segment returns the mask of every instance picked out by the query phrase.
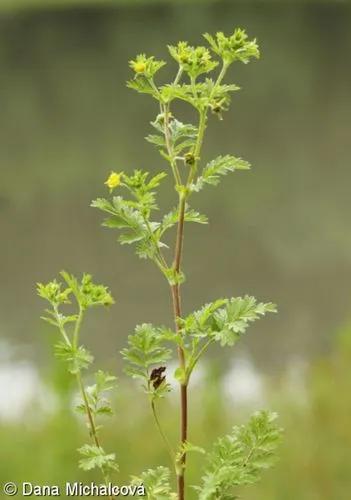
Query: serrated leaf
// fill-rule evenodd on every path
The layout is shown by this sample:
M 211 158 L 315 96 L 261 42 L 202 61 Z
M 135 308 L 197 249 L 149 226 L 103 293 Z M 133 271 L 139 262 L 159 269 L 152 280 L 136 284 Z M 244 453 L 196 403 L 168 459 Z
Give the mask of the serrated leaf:
M 215 340 L 220 342 L 221 346 L 227 345 L 232 346 L 246 331 L 250 323 L 256 320 L 261 316 L 263 316 L 268 312 L 276 312 L 277 310 L 275 304 L 271 303 L 258 303 L 254 297 L 246 295 L 245 297 L 239 297 L 230 299 L 227 303 L 225 307 L 219 310 L 214 313 L 215 328 L 213 331 L 213 335 Z
M 65 361 L 68 365 L 68 369 L 70 373 L 75 374 L 79 372 L 80 370 L 85 369 L 93 362 L 93 357 L 83 346 L 75 347 L 73 345 L 69 345 L 64 342 L 60 342 L 55 345 L 55 355 L 59 358 Z
M 197 487 L 199 495 L 199 500 L 215 500 L 219 498 L 233 498 L 236 487 L 253 483 L 258 481 L 263 470 L 270 467 L 274 464 L 277 448 L 281 440 L 282 430 L 276 426 L 277 414 L 265 411 L 261 411 L 254 414 L 246 425 L 234 427 L 230 434 L 217 440 L 208 456 L 208 464 L 203 477 L 201 487 Z
M 185 124 L 174 118 L 170 115 L 167 120 L 167 128 L 166 130 L 165 115 L 162 113 L 157 116 L 155 121 L 150 123 L 159 133 L 158 135 L 152 134 L 146 137 L 147 141 L 155 145 L 159 148 L 162 155 L 168 157 L 168 149 L 165 134 L 167 130 L 168 145 L 173 155 L 179 155 L 186 149 L 191 149 L 195 144 L 198 132 L 198 128 L 191 124 Z
M 230 155 L 220 156 L 210 162 L 206 166 L 203 170 L 201 175 L 197 179 L 191 186 L 191 190 L 197 192 L 201 190 L 205 184 L 214 185 L 218 184 L 221 176 L 224 176 L 230 172 L 233 172 L 237 170 L 250 170 L 250 164 L 246 161 L 240 158 L 235 157 Z
M 276 312 L 276 306 L 272 303 L 258 303 L 254 297 L 246 295 L 245 297 L 239 297 L 228 299 L 220 299 L 212 303 L 207 304 L 197 311 L 180 320 L 179 324 L 185 335 L 197 338 L 211 338 L 219 342 L 223 346 L 228 345 L 232 346 L 246 331 L 250 323 L 269 312 Z
M 170 473 L 169 469 L 161 466 L 154 469 L 149 469 L 141 474 L 140 476 L 132 476 L 132 485 L 145 485 L 146 497 L 149 500 L 177 500 L 177 495 L 172 492 L 170 484 Z
M 79 462 L 79 467 L 86 471 L 96 468 L 102 469 L 104 471 L 114 471 L 118 470 L 118 466 L 115 460 L 115 454 L 106 454 L 102 448 L 94 445 L 88 445 L 86 444 L 78 450 L 83 457 Z
M 143 324 L 137 326 L 134 334 L 128 337 L 128 348 L 123 349 L 121 352 L 123 358 L 127 363 L 127 367 L 126 372 L 134 378 L 140 378 L 147 382 L 148 382 L 150 374 L 149 371 L 152 366 L 163 364 L 171 357 L 171 350 L 163 346 L 164 340 L 162 336 L 162 330 L 156 328 L 150 324 Z

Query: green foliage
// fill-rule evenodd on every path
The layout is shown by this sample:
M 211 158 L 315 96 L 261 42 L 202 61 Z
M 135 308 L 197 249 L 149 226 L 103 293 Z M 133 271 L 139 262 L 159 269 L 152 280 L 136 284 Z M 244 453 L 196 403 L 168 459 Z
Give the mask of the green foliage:
M 158 133 L 149 135 L 146 138 L 147 141 L 157 146 L 160 150 L 161 155 L 168 160 L 170 160 L 169 152 L 167 150 L 168 146 L 172 154 L 179 156 L 185 149 L 189 149 L 195 146 L 198 131 L 197 127 L 191 124 L 185 124 L 175 118 L 169 114 L 166 119 L 165 113 L 162 113 L 157 116 L 155 121 L 150 123 Z M 168 144 L 165 137 L 165 127 L 167 127 L 168 133 Z
M 230 155 L 223 156 L 225 157 L 220 156 L 206 165 L 203 170 L 202 175 L 198 177 L 195 183 L 191 185 L 191 190 L 195 191 L 199 191 L 203 188 L 205 184 L 213 185 L 215 186 L 219 184 L 220 180 L 220 176 L 225 176 L 227 173 L 236 171 L 237 170 L 246 170 L 250 169 L 250 164 L 246 161 L 240 158 L 236 158 Z
M 79 373 L 83 369 L 87 369 L 94 359 L 92 355 L 82 346 L 77 347 L 71 344 L 61 341 L 55 345 L 55 354 L 57 358 L 61 359 L 66 362 L 68 366 L 68 370 L 71 374 L 75 374 Z
M 168 84 L 160 87 L 159 91 L 161 100 L 168 104 L 176 100 L 187 102 L 198 111 L 205 111 L 209 108 L 215 114 L 222 119 L 221 112 L 226 111 L 231 101 L 231 93 L 240 90 L 240 87 L 234 84 L 220 84 L 221 79 L 214 80 L 211 78 L 207 78 L 203 81 L 197 82 L 195 86 L 187 83 L 179 84 Z
M 47 316 L 42 318 L 57 328 L 63 339 L 55 345 L 55 355 L 66 363 L 68 372 L 76 376 L 82 402 L 75 408 L 79 412 L 85 414 L 90 435 L 94 444 L 86 444 L 78 450 L 83 457 L 79 463 L 80 468 L 87 471 L 96 468 L 100 468 L 106 482 L 106 474 L 114 470 L 118 470 L 114 454 L 106 454 L 99 443 L 98 432 L 101 427 L 97 425 L 96 418 L 102 415 L 112 415 L 111 404 L 105 396 L 114 386 L 116 378 L 100 370 L 95 375 L 95 384 L 86 388 L 82 382 L 81 372 L 89 367 L 92 363 L 94 358 L 86 348 L 79 344 L 79 336 L 84 314 L 88 308 L 101 305 L 108 306 L 114 303 L 112 296 L 106 286 L 93 283 L 91 275 L 84 273 L 80 281 L 72 274 L 62 271 L 61 275 L 65 283 L 59 283 L 55 280 L 45 285 L 40 283 L 37 285 L 38 295 L 48 301 L 52 305 L 52 310 L 46 310 Z M 75 298 L 77 310 L 76 314 L 66 316 L 60 311 L 60 306 L 70 303 L 71 295 Z M 66 328 L 70 323 L 73 327 L 69 332 Z
M 150 217 L 152 211 L 158 208 L 156 204 L 154 188 L 157 187 L 166 174 L 162 173 L 156 175 L 151 180 L 147 182 L 148 172 L 135 171 L 133 176 L 123 176 L 124 180 L 123 184 L 133 195 L 135 200 L 126 199 L 120 196 L 113 197 L 111 201 L 101 198 L 94 200 L 91 205 L 110 215 L 103 222 L 103 226 L 124 231 L 119 237 L 120 244 L 136 244 L 136 254 L 141 258 L 149 258 L 155 262 L 171 284 L 182 281 L 183 276 L 174 272 L 173 268 L 167 264 L 160 250 L 168 247 L 162 240 L 165 233 L 177 223 L 179 216 L 179 207 L 164 215 L 163 219 L 159 222 L 152 221 Z M 207 217 L 192 209 L 187 205 L 185 209 L 184 221 L 203 224 L 207 223 Z
M 45 309 L 47 316 L 42 317 L 43 320 L 56 327 L 63 336 L 65 347 L 59 344 L 57 348 L 57 354 L 70 363 L 78 363 L 91 362 L 90 357 L 83 348 L 78 348 L 77 342 L 79 331 L 85 310 L 91 307 L 98 306 L 109 306 L 113 304 L 114 300 L 107 287 L 103 285 L 93 283 L 91 275 L 84 273 L 80 282 L 75 276 L 63 271 L 60 274 L 66 283 L 60 283 L 54 280 L 46 284 L 37 283 L 37 292 L 40 297 L 48 301 L 51 304 L 52 310 Z M 63 305 L 71 303 L 71 295 L 75 298 L 77 305 L 77 313 L 67 315 L 63 314 L 60 308 Z M 73 324 L 73 334 L 65 329 L 67 324 Z
M 250 323 L 269 312 L 276 312 L 276 306 L 272 303 L 258 303 L 254 297 L 249 296 L 226 299 L 220 299 L 205 305 L 199 310 L 192 313 L 183 319 L 179 318 L 180 333 L 184 339 L 193 339 L 193 347 L 202 339 L 213 341 L 218 341 L 223 346 L 233 346 L 238 339 L 245 333 Z
M 102 198 L 95 200 L 91 205 L 113 216 L 104 220 L 103 225 L 110 228 L 127 229 L 127 232 L 122 233 L 119 239 L 121 244 L 129 244 L 150 239 L 150 233 L 145 220 L 139 210 L 133 208 L 129 202 L 119 196 L 117 197 L 113 197 L 112 202 Z
M 170 476 L 170 472 L 168 468 L 160 466 L 155 469 L 149 469 L 141 474 L 139 477 L 135 476 L 132 477 L 132 484 L 137 485 L 144 485 L 146 492 L 146 498 L 149 500 L 177 500 L 177 494 L 173 493 L 171 487 L 169 483 Z
M 126 373 L 134 378 L 141 379 L 143 383 L 144 390 L 153 397 L 161 397 L 169 390 L 169 386 L 164 379 L 158 386 L 152 379 L 152 369 L 163 364 L 171 358 L 172 351 L 163 346 L 164 337 L 162 329 L 158 329 L 149 324 L 143 324 L 137 326 L 134 334 L 128 337 L 128 348 L 123 349 L 121 352 L 123 359 L 127 362 Z
M 118 471 L 118 466 L 115 461 L 115 454 L 106 454 L 102 448 L 94 445 L 85 445 L 78 450 L 83 458 L 79 462 L 79 467 L 86 471 L 89 471 L 95 468 L 99 468 L 105 472 Z
M 250 58 L 259 58 L 260 54 L 256 41 L 256 39 L 250 41 L 244 29 L 236 28 L 231 36 L 225 36 L 223 32 L 217 32 L 215 37 L 208 34 L 203 35 L 209 43 L 213 51 L 222 58 L 224 62 L 230 64 L 235 61 L 240 61 L 246 64 L 249 62 Z
M 179 217 L 179 208 L 175 208 L 165 215 L 157 231 L 157 235 L 160 237 L 169 229 L 176 225 L 178 221 Z M 193 210 L 187 205 L 185 208 L 184 221 L 187 222 L 192 222 L 202 224 L 207 224 L 208 221 L 206 216 L 201 214 L 197 211 Z
M 95 384 L 91 385 L 86 388 L 86 394 L 91 414 L 95 416 L 103 415 L 112 416 L 113 412 L 110 401 L 106 398 L 106 394 L 116 387 L 117 378 L 106 372 L 100 370 L 95 373 Z M 82 403 L 77 407 L 77 411 L 84 413 L 87 413 L 86 404 Z
M 227 302 L 225 307 L 220 309 L 214 313 L 213 317 L 215 324 L 215 328 L 211 333 L 216 341 L 219 341 L 222 346 L 229 345 L 231 346 L 244 334 L 250 323 L 269 312 L 276 312 L 276 306 L 272 303 L 258 303 L 254 297 L 248 296 L 243 297 L 233 298 Z
M 264 411 L 254 414 L 246 425 L 234 427 L 230 434 L 217 440 L 208 456 L 208 463 L 201 486 L 196 488 L 199 492 L 199 500 L 231 499 L 235 493 L 235 488 L 241 485 L 247 485 L 258 481 L 262 471 L 270 467 L 275 462 L 275 451 L 281 439 L 282 431 L 276 425 L 276 414 Z

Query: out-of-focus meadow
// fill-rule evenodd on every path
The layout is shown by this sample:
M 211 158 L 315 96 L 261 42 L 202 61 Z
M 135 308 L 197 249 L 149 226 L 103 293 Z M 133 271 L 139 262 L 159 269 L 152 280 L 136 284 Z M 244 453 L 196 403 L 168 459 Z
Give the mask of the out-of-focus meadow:
M 166 44 L 182 40 L 198 43 L 202 32 L 229 31 L 238 24 L 258 38 L 263 53 L 260 62 L 233 69 L 232 77 L 244 90 L 236 94 L 223 122 L 211 120 L 206 149 L 207 158 L 229 152 L 252 162 L 254 170 L 228 176 L 217 190 L 209 189 L 198 197 L 199 209 L 209 215 L 210 227 L 189 227 L 186 237 L 184 304 L 187 311 L 217 297 L 249 293 L 278 304 L 279 315 L 259 321 L 234 351 L 214 350 L 192 387 L 190 438 L 205 447 L 252 411 L 267 406 L 279 412 L 286 432 L 279 462 L 257 487 L 248 488 L 243 497 L 252 500 L 349 500 L 351 487 L 349 451 L 351 447 L 351 329 L 347 326 L 351 317 L 350 142 L 350 87 L 351 8 L 347 3 L 329 2 L 154 2 L 5 2 L 0 2 L 0 270 L 0 482 L 24 480 L 55 484 L 88 477 L 76 469 L 77 449 L 84 440 L 84 430 L 71 411 L 74 386 L 52 355 L 55 332 L 39 320 L 43 304 L 35 294 L 35 283 L 53 278 L 62 268 L 77 273 L 87 271 L 109 286 L 118 302 L 111 310 L 93 313 L 86 325 L 85 342 L 96 355 L 96 364 L 120 376 L 115 418 L 106 425 L 105 438 L 116 452 L 122 470 L 116 481 L 122 483 L 132 474 L 167 460 L 140 391 L 124 379 L 119 352 L 136 323 L 171 324 L 170 301 L 165 283 L 150 263 L 137 260 L 129 249 L 117 245 L 116 235 L 100 227 L 101 216 L 89 207 L 91 199 L 106 193 L 103 183 L 109 171 L 145 168 L 155 171 L 163 167 L 157 153 L 143 140 L 157 111 L 152 100 L 126 89 L 125 82 L 130 76 L 127 62 L 139 51 L 166 58 Z M 176 396 L 161 408 L 169 431 L 175 439 Z M 197 483 L 202 457 L 193 456 L 190 465 L 191 482 Z M 175 201 L 170 188 L 161 199 L 161 206 L 171 208 Z M 165 81 L 174 69 L 171 63 L 164 71 Z

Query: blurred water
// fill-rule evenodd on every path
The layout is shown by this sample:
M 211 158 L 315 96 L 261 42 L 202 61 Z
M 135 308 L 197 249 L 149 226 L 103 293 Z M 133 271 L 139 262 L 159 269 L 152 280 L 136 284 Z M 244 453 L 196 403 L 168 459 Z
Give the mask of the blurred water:
M 252 406 L 256 408 L 264 406 L 265 400 L 265 391 L 264 382 L 261 375 L 257 371 L 251 361 L 248 357 L 242 357 L 232 363 L 229 371 L 223 378 L 223 391 L 227 400 L 234 404 L 236 408 L 242 406 Z

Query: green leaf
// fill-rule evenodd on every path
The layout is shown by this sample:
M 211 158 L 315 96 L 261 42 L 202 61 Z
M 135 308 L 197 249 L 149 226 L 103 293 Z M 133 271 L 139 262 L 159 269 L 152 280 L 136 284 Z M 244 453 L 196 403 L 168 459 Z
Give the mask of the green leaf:
M 154 469 L 149 469 L 141 474 L 140 476 L 132 476 L 132 485 L 145 485 L 146 497 L 149 500 L 177 500 L 177 495 L 173 493 L 170 485 L 170 473 L 169 469 L 161 466 Z
M 72 345 L 70 345 L 62 341 L 55 345 L 55 355 L 67 363 L 69 372 L 73 374 L 77 374 L 81 369 L 87 369 L 94 359 L 92 355 L 82 346 L 76 348 Z
M 262 472 L 274 464 L 276 457 L 276 450 L 281 440 L 282 430 L 276 426 L 277 414 L 265 411 L 261 411 L 254 414 L 246 425 L 234 427 L 230 434 L 217 440 L 208 456 L 208 463 L 202 481 L 202 485 L 196 488 L 199 494 L 199 500 L 216 500 L 220 498 L 233 498 L 235 488 L 241 485 L 247 485 L 257 482 L 260 478 Z
M 245 297 L 239 297 L 228 299 L 220 299 L 214 302 L 206 304 L 199 310 L 194 312 L 186 317 L 179 320 L 179 325 L 183 334 L 186 338 L 203 339 L 212 339 L 219 342 L 223 346 L 228 345 L 232 346 L 246 331 L 250 323 L 269 312 L 276 312 L 276 306 L 272 303 L 258 303 L 254 297 L 246 295 Z
M 86 392 L 90 409 L 94 415 L 102 414 L 107 415 L 112 415 L 113 412 L 110 401 L 106 399 L 105 395 L 116 387 L 117 378 L 113 376 L 106 372 L 99 370 L 95 375 L 95 384 L 87 387 Z
M 142 214 L 144 214 L 148 217 L 151 211 L 158 208 L 156 202 L 156 194 L 155 189 L 160 186 L 161 181 L 168 175 L 164 172 L 161 172 L 152 177 L 149 181 L 149 173 L 146 171 L 138 170 L 134 170 L 133 174 L 130 176 L 123 174 L 124 184 L 132 194 L 136 201 L 130 201 L 126 202 L 129 206 L 134 207 Z
M 149 134 L 145 139 L 152 144 L 153 144 L 160 148 L 165 148 L 166 146 L 165 138 L 163 136 L 154 134 Z
M 170 229 L 178 223 L 179 215 L 179 211 L 178 206 L 164 216 L 159 228 L 157 232 L 160 238 L 168 229 Z M 207 224 L 208 222 L 207 216 L 204 215 L 192 209 L 190 209 L 189 205 L 186 205 L 185 209 L 184 222 L 192 222 L 202 224 Z
M 135 90 L 140 93 L 149 94 L 153 96 L 153 97 L 157 99 L 158 98 L 158 94 L 157 93 L 148 80 L 144 78 L 136 78 L 127 82 L 127 87 L 131 89 Z
M 233 172 L 237 170 L 246 170 L 250 169 L 250 164 L 246 161 L 236 157 L 229 155 L 224 156 L 220 156 L 213 160 L 203 169 L 202 173 L 190 187 L 191 190 L 197 192 L 203 188 L 205 184 L 213 185 L 217 185 L 220 181 L 220 177 L 225 175 L 229 172 Z
M 102 448 L 94 445 L 90 445 L 86 444 L 77 451 L 84 457 L 79 461 L 79 467 L 86 471 L 91 470 L 95 468 L 99 468 L 105 472 L 114 471 L 118 471 L 118 466 L 115 460 L 115 454 L 106 454 Z
M 166 174 L 162 172 L 153 177 L 147 182 L 148 173 L 136 170 L 132 176 L 124 175 L 125 184 L 134 197 L 136 201 L 126 200 L 120 196 L 112 198 L 112 203 L 104 199 L 98 199 L 92 202 L 92 206 L 98 208 L 112 216 L 106 219 L 103 224 L 104 225 L 111 228 L 126 229 L 119 237 L 120 244 L 129 244 L 136 243 L 136 252 L 139 257 L 144 258 L 157 259 L 160 243 L 157 238 L 157 231 L 159 224 L 149 220 L 151 210 L 157 208 L 155 201 L 155 192 L 152 190 L 157 187 Z
M 129 230 L 131 232 L 123 233 L 122 237 L 126 239 L 131 235 L 138 239 L 144 238 L 147 234 L 147 229 L 142 215 L 139 210 L 132 208 L 129 203 L 119 196 L 113 198 L 112 203 L 104 199 L 98 199 L 92 202 L 92 206 L 108 213 L 114 217 L 110 217 L 104 221 L 103 225 L 110 227 L 124 228 Z
M 206 337 L 210 335 L 215 327 L 214 318 L 214 314 L 217 310 L 228 302 L 228 299 L 219 299 L 211 303 L 206 304 L 200 309 L 196 311 L 184 318 L 179 320 L 179 325 L 185 336 Z
M 150 324 L 143 324 L 137 326 L 134 334 L 128 337 L 128 348 L 123 349 L 121 352 L 123 359 L 127 362 L 126 373 L 130 375 L 134 378 L 140 378 L 145 381 L 144 388 L 148 391 L 150 372 L 150 368 L 156 365 L 160 365 L 164 363 L 170 358 L 172 353 L 170 349 L 165 348 L 163 345 L 164 340 L 162 334 L 162 329 L 158 329 Z
M 173 156 L 178 156 L 186 149 L 188 150 L 194 147 L 196 142 L 198 132 L 198 128 L 191 124 L 186 124 L 176 119 L 169 113 L 167 123 L 167 130 L 169 146 Z M 162 113 L 157 116 L 155 121 L 150 123 L 159 133 L 158 135 L 152 134 L 146 137 L 147 141 L 155 145 L 159 148 L 162 155 L 169 159 L 168 154 L 167 145 L 165 137 L 165 122 L 166 118 L 164 113 Z
M 201 224 L 206 224 L 208 223 L 208 219 L 206 215 L 201 214 L 198 212 L 194 210 L 190 209 L 185 212 L 185 216 L 184 218 L 185 222 L 191 222 Z
M 191 124 L 185 124 L 176 119 L 171 119 L 169 125 L 170 139 L 171 141 L 172 149 L 175 154 L 180 155 L 184 149 L 190 149 L 195 145 L 197 137 L 198 131 L 197 127 Z
M 212 334 L 215 340 L 220 342 L 221 346 L 229 345 L 230 346 L 234 345 L 239 338 L 245 333 L 250 323 L 269 312 L 277 312 L 276 305 L 272 303 L 258 303 L 254 297 L 246 295 L 244 298 L 239 297 L 230 299 L 224 308 L 220 309 L 214 313 L 215 328 L 212 330 Z

